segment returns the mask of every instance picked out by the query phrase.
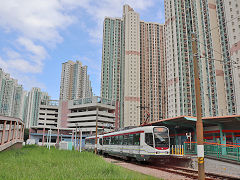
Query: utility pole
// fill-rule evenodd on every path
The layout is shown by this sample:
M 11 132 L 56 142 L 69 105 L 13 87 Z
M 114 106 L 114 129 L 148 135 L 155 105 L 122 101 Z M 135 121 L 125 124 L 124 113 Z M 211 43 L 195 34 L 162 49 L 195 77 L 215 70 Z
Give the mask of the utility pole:
M 98 110 L 99 110 L 97 106 L 96 117 L 96 130 L 95 143 L 95 154 L 97 154 L 97 141 L 98 127 Z
M 204 153 L 203 134 L 203 125 L 202 120 L 201 103 L 200 84 L 199 76 L 198 63 L 197 47 L 196 40 L 196 36 L 194 32 L 192 35 L 192 48 L 193 54 L 194 72 L 195 90 L 196 103 L 197 117 L 196 127 L 197 135 L 197 147 L 198 165 L 198 179 L 200 180 L 204 180 L 205 178 L 204 159 Z

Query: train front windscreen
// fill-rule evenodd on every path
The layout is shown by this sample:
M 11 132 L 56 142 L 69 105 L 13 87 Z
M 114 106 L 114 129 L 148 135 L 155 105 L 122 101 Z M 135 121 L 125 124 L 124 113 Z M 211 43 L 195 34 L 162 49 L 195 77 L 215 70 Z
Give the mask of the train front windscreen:
M 163 150 L 169 149 L 169 136 L 168 129 L 163 127 L 156 127 L 158 128 L 154 128 L 153 131 L 154 135 L 155 147 L 156 149 Z

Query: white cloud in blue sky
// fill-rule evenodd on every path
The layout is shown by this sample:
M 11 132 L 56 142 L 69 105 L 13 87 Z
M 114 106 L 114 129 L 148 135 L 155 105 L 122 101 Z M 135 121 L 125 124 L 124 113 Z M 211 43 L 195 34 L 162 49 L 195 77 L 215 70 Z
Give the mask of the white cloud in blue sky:
M 58 98 L 59 94 L 61 70 L 61 64 L 69 59 L 82 61 L 84 65 L 87 65 L 95 95 L 100 95 L 101 73 L 102 41 L 102 31 L 103 21 L 105 16 L 112 17 L 122 17 L 122 4 L 129 4 L 136 11 L 140 13 L 140 18 L 145 21 L 164 23 L 164 7 L 163 0 L 94 0 L 0 0 L 0 66 L 6 72 L 10 73 L 12 77 L 18 79 L 19 83 L 23 84 L 24 88 L 28 90 L 32 87 L 39 87 L 48 92 L 54 99 Z

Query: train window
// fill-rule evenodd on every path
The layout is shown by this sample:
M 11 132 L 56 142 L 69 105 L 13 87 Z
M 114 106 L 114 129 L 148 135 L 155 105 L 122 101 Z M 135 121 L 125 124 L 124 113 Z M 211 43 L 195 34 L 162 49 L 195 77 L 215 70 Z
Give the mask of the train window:
M 140 145 L 140 134 L 139 133 L 137 134 L 133 134 L 133 145 Z
M 133 134 L 129 134 L 128 145 L 133 145 Z
M 110 139 L 110 137 L 105 137 L 104 140 L 104 145 L 109 145 Z
M 121 135 L 120 137 L 119 135 L 119 144 L 122 145 L 123 143 L 123 139 L 125 138 Z
M 124 135 L 123 144 L 124 145 L 128 145 L 128 143 L 129 135 Z
M 99 144 L 102 145 L 102 138 L 99 139 Z
M 168 129 L 166 128 L 154 128 L 155 145 L 156 149 L 158 147 L 169 147 L 169 140 Z
M 111 145 L 114 145 L 115 137 L 113 136 L 109 139 L 111 139 L 110 142 Z
M 111 144 L 116 145 L 117 143 L 117 136 L 113 136 L 112 139 L 113 139 L 113 143 Z
M 145 141 L 147 145 L 148 143 L 148 145 L 153 147 L 153 134 L 151 133 L 145 133 Z
M 116 143 L 114 144 L 118 145 L 119 143 L 119 136 L 115 136 Z

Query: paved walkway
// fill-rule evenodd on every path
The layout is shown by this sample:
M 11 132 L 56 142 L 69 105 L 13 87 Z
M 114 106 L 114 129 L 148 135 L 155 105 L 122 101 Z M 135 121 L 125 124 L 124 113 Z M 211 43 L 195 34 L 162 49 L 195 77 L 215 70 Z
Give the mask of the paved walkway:
M 135 171 L 148 175 L 152 176 L 166 180 L 190 180 L 190 178 L 186 178 L 186 177 L 174 174 L 173 174 L 163 171 L 142 166 L 129 163 L 120 161 L 114 159 L 108 158 L 103 158 L 108 162 L 113 163 L 117 165 L 121 166 L 130 170 Z

